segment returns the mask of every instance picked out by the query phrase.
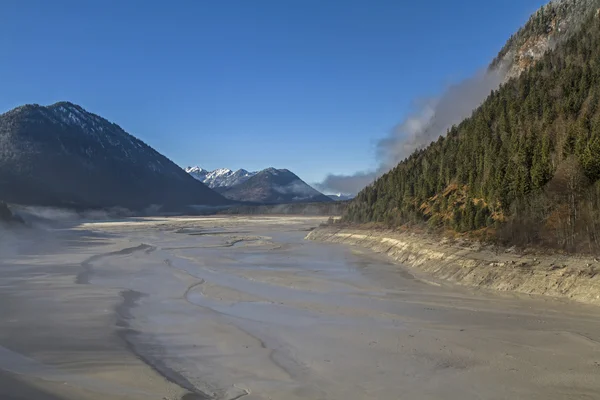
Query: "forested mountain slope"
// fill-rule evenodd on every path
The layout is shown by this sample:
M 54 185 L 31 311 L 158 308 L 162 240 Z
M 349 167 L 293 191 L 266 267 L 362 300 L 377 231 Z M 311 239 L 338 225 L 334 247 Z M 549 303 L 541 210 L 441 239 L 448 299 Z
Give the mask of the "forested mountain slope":
M 571 35 L 520 74 L 490 94 L 487 100 L 467 119 L 426 148 L 418 151 L 361 192 L 351 204 L 343 220 L 355 222 L 378 222 L 393 226 L 409 223 L 427 222 L 431 228 L 448 228 L 461 232 L 483 229 L 510 243 L 525 244 L 534 243 L 576 250 L 597 250 L 600 246 L 600 19 L 597 10 L 589 7 L 593 2 L 584 1 L 589 11 Z

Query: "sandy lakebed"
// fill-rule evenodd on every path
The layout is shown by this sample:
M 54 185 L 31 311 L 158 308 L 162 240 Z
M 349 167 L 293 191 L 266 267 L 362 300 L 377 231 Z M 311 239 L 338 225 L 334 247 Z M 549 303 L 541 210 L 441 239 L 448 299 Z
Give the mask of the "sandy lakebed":
M 309 230 L 323 221 L 316 217 L 249 217 L 155 218 L 65 224 L 61 226 L 0 232 L 0 398 L 54 400 L 157 399 L 266 399 L 600 399 L 600 307 L 546 297 L 494 292 L 431 281 L 371 250 L 304 239 Z

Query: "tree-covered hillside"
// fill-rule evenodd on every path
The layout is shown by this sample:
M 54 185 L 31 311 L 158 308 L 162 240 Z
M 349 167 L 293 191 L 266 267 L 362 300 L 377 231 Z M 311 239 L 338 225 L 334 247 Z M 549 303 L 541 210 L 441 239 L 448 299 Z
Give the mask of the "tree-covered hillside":
M 581 28 L 518 77 L 510 80 L 495 92 L 467 119 L 426 148 L 416 152 L 359 194 L 344 217 L 347 222 L 381 222 L 389 226 L 425 222 L 432 228 L 446 227 L 461 232 L 485 228 L 507 242 L 521 244 L 536 243 L 575 250 L 594 250 L 600 247 L 600 17 L 595 10 L 581 24 Z

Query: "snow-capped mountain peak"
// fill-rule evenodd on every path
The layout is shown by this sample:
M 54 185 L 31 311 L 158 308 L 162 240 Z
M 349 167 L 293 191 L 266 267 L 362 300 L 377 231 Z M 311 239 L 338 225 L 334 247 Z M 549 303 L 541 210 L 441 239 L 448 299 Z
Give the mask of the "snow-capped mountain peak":
M 198 167 L 189 167 L 185 170 L 196 179 L 201 181 L 211 188 L 233 200 L 260 203 L 320 202 L 332 200 L 307 184 L 289 170 L 285 169 L 268 168 L 257 172 L 249 172 L 243 169 L 235 171 L 225 168 L 208 171 Z
M 261 171 L 241 184 L 236 185 L 224 191 L 220 191 L 224 196 L 230 199 L 240 201 L 245 201 L 257 203 L 269 203 L 273 204 L 280 203 L 309 202 L 326 202 L 332 200 L 307 184 L 296 175 L 287 169 L 282 169 L 268 168 Z
M 248 179 L 256 174 L 256 172 L 249 172 L 243 169 L 240 169 L 236 171 L 226 168 L 222 168 L 211 171 L 206 170 L 197 166 L 195 167 L 189 167 L 185 169 L 185 171 L 211 188 L 227 188 L 244 182 Z
M 222 168 L 209 172 L 208 171 L 207 177 L 208 179 L 213 180 L 219 180 L 220 178 L 224 178 L 229 176 L 233 174 L 233 171 L 227 168 Z
M 188 167 L 184 170 L 188 173 L 207 173 L 208 171 L 200 167 L 196 166 L 192 167 Z

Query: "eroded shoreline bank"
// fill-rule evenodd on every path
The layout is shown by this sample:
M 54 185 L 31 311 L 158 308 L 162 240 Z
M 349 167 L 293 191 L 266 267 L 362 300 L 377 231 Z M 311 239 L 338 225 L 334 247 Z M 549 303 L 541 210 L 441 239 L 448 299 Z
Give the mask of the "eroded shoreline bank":
M 564 255 L 519 254 L 509 249 L 499 250 L 491 246 L 483 246 L 471 243 L 464 245 L 425 235 L 387 231 L 379 231 L 357 228 L 319 227 L 308 234 L 306 238 L 311 240 L 346 244 L 370 249 L 388 256 L 397 262 L 425 273 L 433 278 L 467 286 L 534 295 L 542 295 L 573 300 L 584 303 L 600 305 L 600 261 L 591 257 Z

